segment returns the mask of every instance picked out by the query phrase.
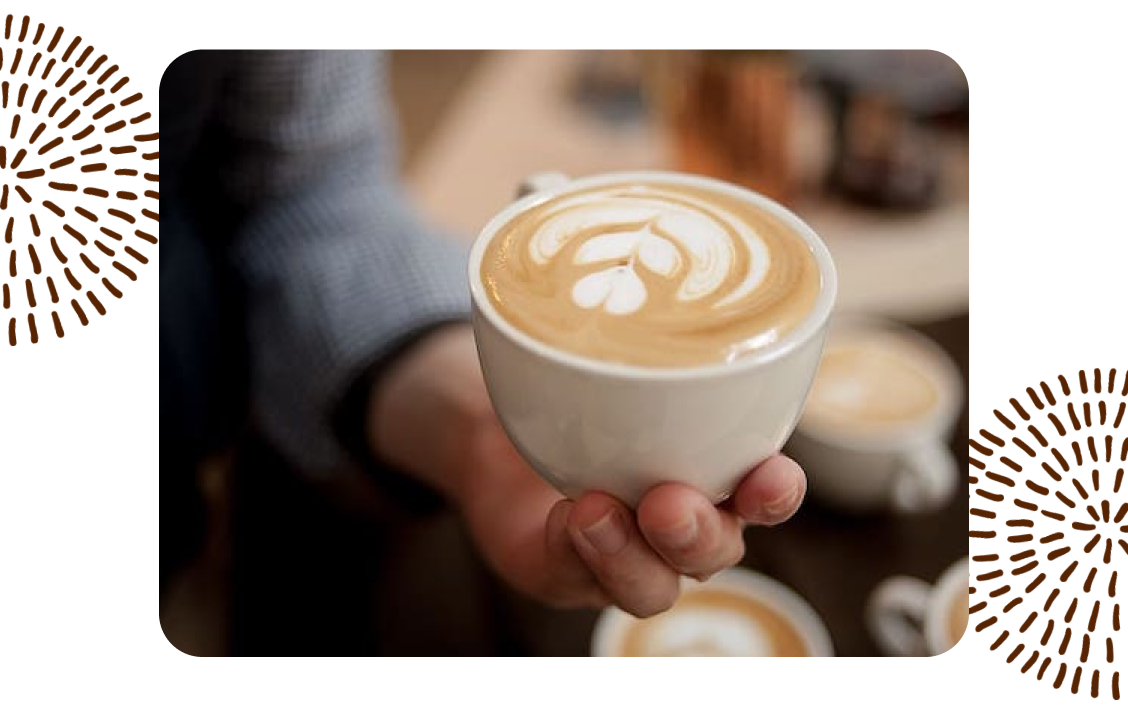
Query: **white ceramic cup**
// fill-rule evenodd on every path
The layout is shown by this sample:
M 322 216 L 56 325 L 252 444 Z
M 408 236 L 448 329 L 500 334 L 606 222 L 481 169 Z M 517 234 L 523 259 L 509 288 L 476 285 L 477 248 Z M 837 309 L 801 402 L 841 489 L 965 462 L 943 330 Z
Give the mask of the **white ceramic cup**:
M 833 643 L 824 622 L 809 604 L 793 590 L 767 576 L 742 568 L 736 567 L 723 571 L 703 583 L 688 578 L 682 577 L 683 592 L 691 592 L 696 587 L 707 587 L 712 589 L 725 590 L 761 603 L 787 621 L 801 637 L 811 657 L 829 657 L 834 655 Z M 619 656 L 626 630 L 639 619 L 615 607 L 609 607 L 600 614 L 593 633 L 591 651 L 593 656 L 602 657 Z
M 927 512 L 940 508 L 951 499 L 956 489 L 957 465 L 948 445 L 964 401 L 963 379 L 956 365 L 936 343 L 908 328 L 875 318 L 853 315 L 835 316 L 830 329 L 828 342 L 840 333 L 874 331 L 893 334 L 918 348 L 931 362 L 920 366 L 937 387 L 938 402 L 930 412 L 908 425 L 864 435 L 849 431 L 817 427 L 802 418 L 788 444 L 788 451 L 804 468 L 808 477 L 811 496 L 824 504 L 855 513 L 892 510 L 901 513 Z
M 531 192 L 499 213 L 485 227 L 471 249 L 469 267 L 473 326 L 480 360 L 491 401 L 509 438 L 533 468 L 562 493 L 574 498 L 587 491 L 601 490 L 634 507 L 646 490 L 660 483 L 674 481 L 692 485 L 716 503 L 725 499 L 748 471 L 781 449 L 798 420 L 817 367 L 837 288 L 836 272 L 827 248 L 811 229 L 795 215 L 769 199 L 736 186 L 703 177 L 657 171 L 612 173 L 571 180 L 554 174 L 541 175 L 524 189 Z M 779 218 L 806 242 L 820 270 L 822 287 L 809 314 L 797 327 L 775 343 L 730 363 L 680 368 L 647 368 L 599 361 L 558 350 L 518 330 L 497 312 L 485 291 L 481 277 L 482 258 L 488 244 L 520 212 L 573 190 L 624 182 L 647 182 L 698 187 L 739 198 Z
M 967 592 L 969 583 L 969 561 L 965 558 L 949 568 L 934 586 L 917 578 L 906 576 L 894 576 L 885 580 L 873 591 L 867 604 L 866 621 L 872 636 L 885 654 L 895 656 L 938 656 L 955 647 L 949 632 L 950 615 L 958 593 Z

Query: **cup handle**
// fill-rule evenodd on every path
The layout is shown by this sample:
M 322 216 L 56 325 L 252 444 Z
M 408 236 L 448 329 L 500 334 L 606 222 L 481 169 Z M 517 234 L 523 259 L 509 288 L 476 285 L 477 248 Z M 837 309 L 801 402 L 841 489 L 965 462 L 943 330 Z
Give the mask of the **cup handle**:
M 942 506 L 950 497 L 955 489 L 956 471 L 955 461 L 947 447 L 939 441 L 931 441 L 903 455 L 900 461 L 900 468 L 891 488 L 892 506 L 897 511 L 905 513 L 916 513 L 934 510 Z
M 568 176 L 558 172 L 541 172 L 532 174 L 522 179 L 518 187 L 517 198 L 522 198 L 536 192 L 557 187 L 566 183 L 571 180 Z
M 921 580 L 905 576 L 895 576 L 884 581 L 873 591 L 867 607 L 866 618 L 872 635 L 884 654 L 899 656 L 927 656 L 927 648 L 924 627 L 933 587 Z

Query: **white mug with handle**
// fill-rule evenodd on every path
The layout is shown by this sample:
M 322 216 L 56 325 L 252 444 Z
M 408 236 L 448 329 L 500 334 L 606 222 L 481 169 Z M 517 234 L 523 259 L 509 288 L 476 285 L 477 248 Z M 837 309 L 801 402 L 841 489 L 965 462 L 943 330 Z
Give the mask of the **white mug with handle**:
M 953 613 L 960 612 L 967 607 L 957 602 L 960 593 L 968 593 L 969 565 L 965 558 L 948 569 L 935 585 L 911 576 L 894 576 L 883 581 L 871 594 L 866 611 L 866 622 L 874 639 L 885 654 L 895 656 L 935 656 L 945 653 L 956 645 L 960 637 L 953 634 Z M 957 618 L 959 627 L 967 625 L 963 618 Z
M 788 452 L 806 469 L 812 497 L 828 505 L 850 512 L 892 511 L 898 513 L 922 513 L 940 508 L 952 498 L 956 488 L 958 472 L 956 460 L 947 446 L 964 401 L 962 377 L 954 363 L 937 344 L 912 330 L 877 318 L 848 315 L 835 317 L 831 326 L 827 347 L 833 346 L 836 336 L 874 332 L 895 338 L 919 353 L 922 371 L 926 370 L 938 394 L 938 399 L 930 413 L 886 433 L 861 434 L 825 425 L 817 426 L 803 418 L 788 444 Z

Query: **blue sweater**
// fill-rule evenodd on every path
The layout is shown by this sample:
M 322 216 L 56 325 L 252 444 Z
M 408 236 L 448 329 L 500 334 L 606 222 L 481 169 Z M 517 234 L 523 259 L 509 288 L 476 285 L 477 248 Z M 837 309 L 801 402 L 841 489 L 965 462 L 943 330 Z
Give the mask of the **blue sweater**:
M 167 424 L 172 435 L 210 441 L 227 436 L 245 408 L 265 436 L 295 467 L 313 476 L 330 475 L 353 462 L 333 421 L 350 392 L 407 340 L 438 323 L 465 318 L 468 310 L 464 249 L 428 231 L 409 207 L 397 179 L 393 132 L 381 55 L 368 52 L 255 51 L 251 52 L 194 52 L 182 56 L 167 70 L 161 85 L 162 178 L 161 341 L 162 381 L 162 446 Z

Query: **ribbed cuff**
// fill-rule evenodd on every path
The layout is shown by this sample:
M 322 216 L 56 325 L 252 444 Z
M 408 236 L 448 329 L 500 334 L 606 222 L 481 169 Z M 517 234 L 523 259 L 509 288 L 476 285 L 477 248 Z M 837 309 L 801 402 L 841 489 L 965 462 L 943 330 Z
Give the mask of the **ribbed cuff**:
M 444 498 L 434 489 L 380 459 L 370 442 L 366 423 L 372 395 L 382 376 L 402 357 L 410 354 L 411 349 L 430 334 L 446 326 L 465 322 L 465 318 L 451 318 L 433 322 L 410 333 L 390 347 L 387 354 L 365 368 L 349 389 L 334 414 L 334 429 L 342 446 L 354 461 L 377 485 L 385 496 L 399 508 L 416 515 L 430 514 L 442 510 L 446 505 Z

